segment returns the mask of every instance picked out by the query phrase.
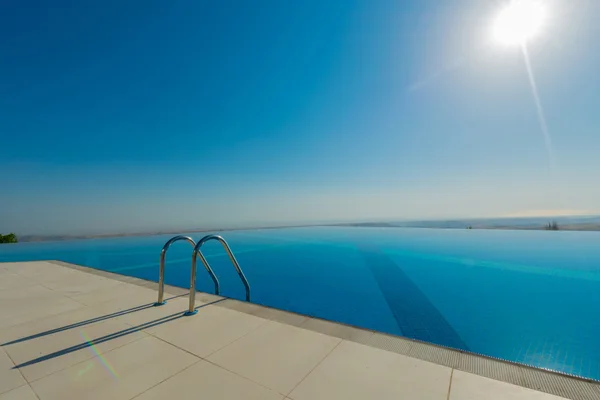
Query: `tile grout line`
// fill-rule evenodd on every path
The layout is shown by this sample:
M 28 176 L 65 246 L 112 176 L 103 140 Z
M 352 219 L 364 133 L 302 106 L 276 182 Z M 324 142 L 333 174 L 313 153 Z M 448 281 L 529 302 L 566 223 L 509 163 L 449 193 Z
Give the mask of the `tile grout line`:
M 340 339 L 336 345 L 318 362 L 298 383 L 286 394 L 283 395 L 288 398 L 290 394 L 308 377 L 325 359 L 344 341 L 344 339 Z
M 212 361 L 204 358 L 202 358 L 202 360 L 216 367 L 224 370 L 230 373 L 243 379 L 253 383 L 270 391 L 283 395 L 283 394 L 278 392 L 274 389 L 263 384 L 255 381 L 248 377 L 242 375 Z
M 39 400 L 39 397 L 35 391 L 34 391 L 29 382 L 25 377 L 19 367 L 17 369 L 19 372 L 25 383 L 25 384 L 12 389 L 8 391 L 2 393 L 8 393 L 13 390 L 20 388 L 26 385 L 29 386 L 32 391 L 36 396 Z M 1 349 L 6 355 L 12 363 L 14 369 L 16 366 L 16 364 L 13 359 L 7 351 L 3 349 Z
M 197 355 L 185 349 L 181 348 L 176 345 L 161 338 L 151 333 L 147 333 L 150 335 L 172 346 L 190 354 L 195 357 L 199 358 L 199 361 L 204 361 L 216 367 L 224 370 L 237 376 L 241 378 L 249 381 L 262 387 L 274 392 L 278 392 L 272 388 L 271 388 L 253 380 L 234 371 L 228 369 L 208 359 L 209 356 L 227 347 L 235 342 L 240 339 L 246 336 L 266 323 L 270 320 L 264 320 L 266 321 L 255 328 L 245 334 L 239 338 L 224 346 L 203 357 Z
M 42 400 L 41 399 L 37 393 L 32 386 L 28 383 L 28 385 L 30 389 L 34 394 L 38 400 Z
M 201 358 L 212 365 L 227 371 L 231 373 L 244 379 L 254 383 L 269 390 L 280 394 L 285 397 L 285 394 L 281 393 L 276 390 L 261 383 L 255 381 L 248 377 L 242 375 L 235 371 L 233 371 L 208 359 L 208 357 L 227 347 L 250 334 L 251 333 L 269 322 L 278 322 L 260 317 L 256 317 L 266 320 L 258 326 L 237 339 L 215 351 L 206 356 L 206 358 L 203 357 Z
M 12 388 L 5 391 L 0 391 L 0 397 L 13 391 L 21 388 L 25 386 L 29 385 L 27 381 L 25 379 L 25 383 L 22 384 L 18 386 Z M 2 390 L 4 390 L 3 388 Z
M 203 358 L 191 352 L 190 351 L 176 345 L 149 332 L 145 332 L 146 334 L 163 342 L 182 351 L 191 355 L 199 359 L 203 359 Z
M 217 352 L 222 350 L 236 342 L 244 338 L 251 333 L 257 330 L 268 323 L 269 322 L 273 322 L 269 320 L 262 318 L 265 321 L 263 322 L 247 332 L 238 338 L 223 346 L 216 350 L 215 350 L 208 354 L 204 357 L 202 358 L 206 359 L 211 356 Z M 262 317 L 258 317 L 256 318 L 260 318 Z
M 158 386 L 164 382 L 176 376 L 190 368 L 196 365 L 200 362 L 202 361 L 202 359 L 196 356 L 199 359 L 189 365 L 181 370 L 166 378 L 137 394 L 130 398 L 129 400 L 133 400 L 138 397 L 151 390 Z
M 455 369 L 453 368 L 452 367 L 449 383 L 448 393 L 447 396 L 447 400 L 450 400 L 451 390 L 452 385 L 453 375 Z

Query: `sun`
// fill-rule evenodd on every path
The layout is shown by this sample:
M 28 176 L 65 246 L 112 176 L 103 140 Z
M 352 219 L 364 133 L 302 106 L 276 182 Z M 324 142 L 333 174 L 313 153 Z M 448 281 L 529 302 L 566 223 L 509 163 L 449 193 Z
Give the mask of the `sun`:
M 510 0 L 508 4 L 501 10 L 496 19 L 493 30 L 494 39 L 499 43 L 513 46 L 517 45 L 522 46 L 526 44 L 532 39 L 539 34 L 542 29 L 546 19 L 546 8 L 541 0 Z

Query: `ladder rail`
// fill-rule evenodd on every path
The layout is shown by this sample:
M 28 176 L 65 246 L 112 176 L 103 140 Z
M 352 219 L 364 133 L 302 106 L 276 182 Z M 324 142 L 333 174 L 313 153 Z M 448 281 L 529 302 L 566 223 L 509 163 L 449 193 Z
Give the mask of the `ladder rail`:
M 246 301 L 250 301 L 250 286 L 245 275 L 227 242 L 220 235 L 207 235 L 198 242 L 194 248 L 192 256 L 192 263 L 190 283 L 189 304 L 188 310 L 184 315 L 193 315 L 197 313 L 195 309 L 196 277 L 196 273 L 197 257 L 199 256 L 206 269 L 212 274 L 212 269 L 201 251 L 201 247 L 208 241 L 213 240 L 219 241 L 226 251 L 240 278 L 245 287 L 246 295 Z M 216 289 L 216 294 L 219 294 L 219 289 L 217 284 Z
M 154 305 L 159 306 L 163 305 L 167 302 L 164 299 L 164 276 L 166 260 L 166 254 L 170 246 L 175 242 L 179 241 L 184 240 L 191 244 L 195 249 L 196 243 L 191 237 L 187 236 L 183 236 L 179 235 L 172 238 L 166 242 L 161 251 L 160 258 L 159 277 L 158 300 Z M 205 266 L 214 283 L 215 283 L 215 288 L 218 294 L 219 287 L 219 283 L 216 276 L 208 264 L 206 262 Z

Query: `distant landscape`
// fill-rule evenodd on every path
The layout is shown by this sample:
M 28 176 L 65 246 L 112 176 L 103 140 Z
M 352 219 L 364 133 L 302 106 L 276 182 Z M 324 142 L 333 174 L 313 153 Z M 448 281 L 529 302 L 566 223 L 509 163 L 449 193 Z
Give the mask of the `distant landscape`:
M 390 221 L 352 222 L 329 224 L 286 225 L 272 226 L 265 226 L 257 228 L 247 228 L 209 229 L 192 229 L 128 233 L 115 233 L 84 235 L 25 235 L 19 236 L 19 242 L 60 241 L 67 240 L 101 238 L 172 234 L 224 231 L 229 231 L 247 229 L 270 229 L 317 226 L 360 227 L 380 227 L 450 229 L 495 229 L 518 230 L 550 230 L 573 231 L 600 231 L 600 216 L 554 216 L 552 217 L 527 217 L 505 218 L 466 219 L 432 220 Z
M 315 226 L 314 224 L 310 225 L 294 225 L 272 226 L 257 227 L 250 228 L 246 227 L 234 228 L 219 228 L 209 229 L 205 228 L 189 229 L 157 231 L 138 232 L 128 233 L 112 233 L 100 234 L 78 235 L 22 235 L 18 237 L 20 242 L 60 241 L 65 240 L 87 239 L 104 238 L 129 237 L 142 236 L 161 235 L 174 234 L 172 235 L 192 233 L 230 231 L 250 229 L 272 229 Z
M 434 220 L 383 222 L 369 222 L 336 224 L 336 226 L 384 227 L 426 228 L 447 229 L 495 229 L 518 230 L 551 230 L 574 231 L 600 231 L 600 216 L 555 216 L 551 217 L 526 217 L 504 218 L 468 219 Z

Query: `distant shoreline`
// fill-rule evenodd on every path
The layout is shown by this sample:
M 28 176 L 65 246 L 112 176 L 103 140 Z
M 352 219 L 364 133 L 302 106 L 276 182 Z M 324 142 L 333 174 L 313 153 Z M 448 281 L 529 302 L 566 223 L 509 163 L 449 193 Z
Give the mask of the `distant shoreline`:
M 362 227 L 385 228 L 410 228 L 433 229 L 514 230 L 547 230 L 547 224 L 556 220 L 560 231 L 600 231 L 600 216 L 578 216 L 574 217 L 561 216 L 557 217 L 534 217 L 474 219 L 454 220 L 419 221 L 387 222 L 358 222 L 318 224 L 307 224 L 268 226 L 208 229 L 174 230 L 147 232 L 98 234 L 80 235 L 27 235 L 19 236 L 19 242 L 39 242 L 129 237 L 166 235 L 170 234 L 175 235 L 185 233 L 202 233 L 262 229 L 276 229 L 326 226 L 331 227 Z
M 202 233 L 215 232 L 234 231 L 256 229 L 273 229 L 292 228 L 318 226 L 323 226 L 321 225 L 287 225 L 285 226 L 244 227 L 236 228 L 204 229 L 180 230 L 175 231 L 175 230 L 152 232 L 117 233 L 78 235 L 23 235 L 18 237 L 20 243 L 41 242 L 55 241 L 74 240 L 96 239 L 107 238 L 132 237 L 145 236 L 154 236 L 171 234 L 176 235 L 186 233 Z
M 327 225 L 330 226 L 365 227 L 392 228 L 407 228 L 430 229 L 456 229 L 479 230 L 536 230 L 548 230 L 545 225 L 534 226 L 524 225 L 488 225 L 482 224 L 480 225 L 467 223 L 457 227 L 455 223 L 451 226 L 441 224 L 437 225 L 433 224 L 416 224 L 370 223 L 351 223 L 349 224 L 343 224 Z M 568 224 L 558 224 L 559 228 L 555 231 L 600 231 L 600 223 L 572 223 Z

